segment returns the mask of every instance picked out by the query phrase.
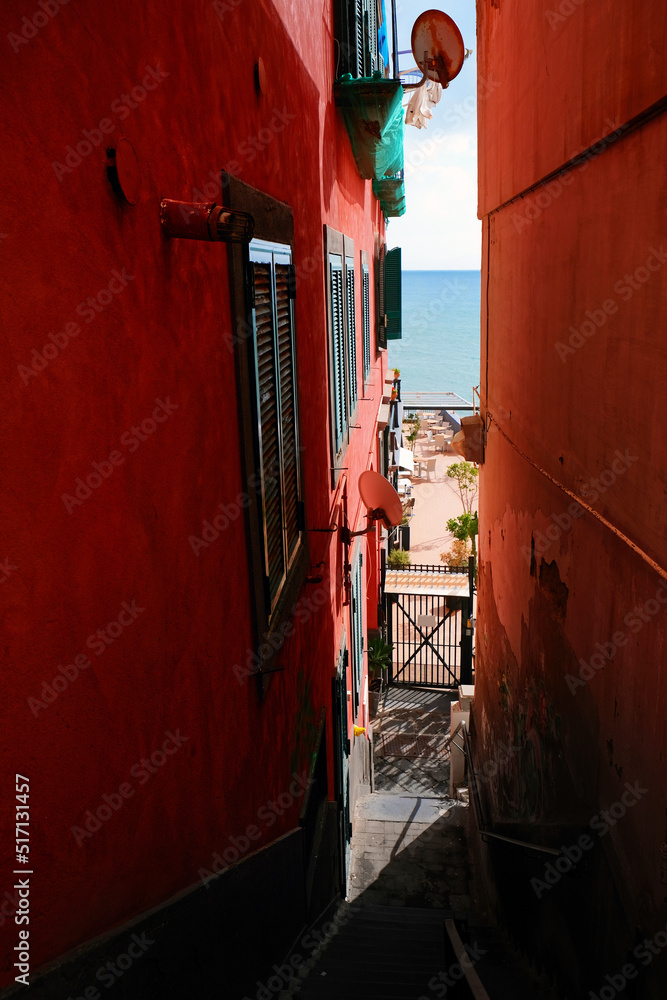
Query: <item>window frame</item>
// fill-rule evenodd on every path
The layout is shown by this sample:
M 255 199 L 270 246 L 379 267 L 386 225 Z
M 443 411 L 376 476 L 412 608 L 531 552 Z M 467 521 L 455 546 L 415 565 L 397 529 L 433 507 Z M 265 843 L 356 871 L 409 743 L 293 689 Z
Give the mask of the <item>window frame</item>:
M 230 304 L 235 360 L 237 394 L 239 409 L 239 427 L 245 494 L 249 576 L 255 649 L 260 661 L 256 673 L 269 673 L 285 639 L 286 625 L 306 574 L 309 561 L 304 509 L 304 483 L 301 465 L 298 377 L 298 334 L 295 314 L 294 291 L 290 293 L 291 313 L 293 400 L 295 416 L 298 522 L 298 540 L 273 604 L 267 590 L 265 536 L 259 418 L 255 353 L 255 336 L 252 311 L 252 284 L 251 253 L 273 246 L 284 252 L 289 249 L 291 264 L 294 265 L 294 226 L 292 208 L 222 171 L 223 200 L 226 207 L 251 213 L 256 221 L 253 244 L 228 244 L 227 249 L 231 297 Z M 284 455 L 281 450 L 280 476 L 284 475 Z
M 343 465 L 344 457 L 350 442 L 357 416 L 360 395 L 359 391 L 358 340 L 356 319 L 357 315 L 357 289 L 354 241 L 349 237 L 325 225 L 324 230 L 325 292 L 327 319 L 327 334 L 329 369 L 328 387 L 329 397 L 330 423 L 331 486 L 335 489 Z M 342 336 L 344 347 L 344 417 L 342 421 L 342 434 L 338 437 L 336 418 L 337 403 L 336 392 L 336 365 L 331 272 L 332 268 L 332 257 L 336 259 L 333 265 L 336 270 L 340 266 L 342 274 L 342 307 L 343 317 Z M 351 397 L 350 321 L 349 316 L 348 281 L 347 276 L 350 271 L 355 274 L 354 287 L 354 347 L 356 355 L 356 367 L 357 389 L 354 402 Z M 353 262 L 352 269 L 348 269 L 348 260 Z

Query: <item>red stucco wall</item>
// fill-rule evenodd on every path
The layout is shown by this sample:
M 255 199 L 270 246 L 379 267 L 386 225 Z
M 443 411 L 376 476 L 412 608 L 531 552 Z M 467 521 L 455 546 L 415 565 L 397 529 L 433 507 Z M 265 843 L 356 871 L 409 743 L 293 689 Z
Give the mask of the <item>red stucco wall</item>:
M 493 819 L 548 841 L 548 827 L 573 829 L 621 798 L 627 781 L 647 791 L 604 841 L 628 925 L 609 929 L 594 897 L 585 901 L 600 922 L 601 952 L 607 962 L 637 934 L 664 928 L 663 846 L 666 840 L 664 756 L 667 751 L 665 645 L 667 541 L 665 513 L 667 450 L 663 428 L 667 356 L 664 343 L 666 287 L 664 158 L 667 148 L 667 124 L 664 113 L 624 136 L 624 126 L 666 93 L 664 8 L 656 1 L 620 8 L 609 2 L 524 4 L 499 0 L 478 3 L 479 81 L 487 83 L 479 102 L 480 214 L 484 221 L 482 340 L 483 406 L 489 431 L 480 489 L 480 575 L 477 656 L 476 716 L 482 761 L 509 737 L 530 749 L 503 765 L 500 780 L 485 787 Z M 544 187 L 530 187 L 606 135 L 591 155 Z
M 4 608 L 3 774 L 30 777 L 31 860 L 35 884 L 30 923 L 33 968 L 198 882 L 198 870 L 251 824 L 261 829 L 254 850 L 295 826 L 300 800 L 273 817 L 266 806 L 288 787 L 311 753 L 321 706 L 327 706 L 331 757 L 331 673 L 348 612 L 341 600 L 341 550 L 338 536 L 310 535 L 311 562 L 326 561 L 325 582 L 304 587 L 295 637 L 287 642 L 264 702 L 253 682 L 239 683 L 231 667 L 245 663 L 252 641 L 246 531 L 243 515 L 196 556 L 188 539 L 243 492 L 233 352 L 229 348 L 229 286 L 225 246 L 164 240 L 159 223 L 159 199 L 213 199 L 221 166 L 293 207 L 295 221 L 296 311 L 304 485 L 308 526 L 325 527 L 337 500 L 330 492 L 327 363 L 322 235 L 325 222 L 354 238 L 357 268 L 361 248 L 372 256 L 383 221 L 369 184 L 359 179 L 344 126 L 331 100 L 334 71 L 331 4 L 240 3 L 136 4 L 123 0 L 117 4 L 64 5 L 36 30 L 30 5 L 10 4 L 0 12 L 2 115 L 7 139 L 0 154 L 3 181 L 1 318 L 3 332 L 2 549 L 9 566 L 0 590 Z M 361 517 L 355 480 L 376 458 L 375 422 L 385 361 L 374 353 L 371 380 L 346 462 L 349 513 Z M 137 206 L 122 204 L 107 182 L 105 148 L 123 134 L 137 150 L 143 183 Z M 102 804 L 104 795 L 123 799 L 97 832 L 77 845 L 71 831 Z M 79 505 L 61 500 L 113 453 L 100 484 Z M 125 601 L 136 611 L 109 646 L 87 638 L 118 618 Z M 83 653 L 82 668 L 47 705 L 44 686 Z M 17 934 L 5 896 L 2 985 L 11 978 L 9 955 Z M 140 762 L 160 748 L 169 730 L 184 741 L 146 775 Z M 38 374 L 21 375 L 52 335 L 63 345 Z M 83 129 L 110 131 L 78 161 L 66 151 L 83 140 Z M 252 72 L 259 56 L 266 67 L 267 89 L 258 97 Z M 0 837 L 11 844 L 10 816 L 5 812 Z M 147 75 L 152 90 L 131 92 Z M 87 312 L 86 298 L 96 298 L 100 312 Z M 357 327 L 361 355 L 361 306 L 358 292 Z M 11 891 L 12 875 L 6 870 L 1 889 Z M 102 295 L 116 271 L 125 277 Z M 377 584 L 371 585 L 369 606 L 375 609 Z M 160 422 L 149 422 L 161 399 Z

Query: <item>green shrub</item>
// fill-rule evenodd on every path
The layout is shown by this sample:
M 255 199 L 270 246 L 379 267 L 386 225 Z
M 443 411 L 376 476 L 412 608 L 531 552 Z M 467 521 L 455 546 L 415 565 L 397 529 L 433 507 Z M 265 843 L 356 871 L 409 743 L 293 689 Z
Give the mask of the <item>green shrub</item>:
M 399 569 L 404 568 L 410 565 L 410 556 L 409 552 L 399 549 L 395 549 L 389 553 L 387 561 L 389 567 L 393 569 Z

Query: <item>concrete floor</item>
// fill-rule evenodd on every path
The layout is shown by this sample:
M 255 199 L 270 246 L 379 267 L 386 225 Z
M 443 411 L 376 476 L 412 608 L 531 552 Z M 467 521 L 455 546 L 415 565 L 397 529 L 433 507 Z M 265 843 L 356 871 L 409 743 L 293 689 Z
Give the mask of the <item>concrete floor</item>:
M 426 436 L 422 434 L 416 441 L 414 453 L 416 458 L 436 458 L 436 468 L 430 479 L 412 477 L 412 495 L 416 500 L 410 525 L 410 550 L 413 563 L 440 564 L 440 555 L 451 547 L 453 537 L 446 527 L 447 520 L 462 513 L 463 509 L 455 481 L 447 475 L 447 469 L 450 465 L 464 460 L 449 447 L 445 453 L 435 451 L 433 445 L 427 442 Z
M 362 798 L 357 805 L 353 827 L 351 878 L 348 898 L 361 904 L 452 909 L 463 914 L 471 911 L 471 871 L 466 839 L 467 805 L 449 798 L 449 752 L 434 758 L 383 758 L 377 751 L 380 734 L 389 732 L 410 733 L 437 738 L 449 733 L 449 704 L 456 694 L 449 692 L 390 687 L 379 717 L 374 726 L 374 760 L 375 792 Z
M 454 692 L 394 687 L 390 687 L 386 693 L 381 711 L 373 725 L 374 743 L 374 785 L 377 792 L 395 792 L 402 794 L 440 798 L 447 798 L 449 787 L 449 754 L 422 758 L 386 757 L 382 755 L 382 735 L 389 733 L 413 733 L 429 737 L 446 736 L 449 732 L 450 704 L 458 695 Z

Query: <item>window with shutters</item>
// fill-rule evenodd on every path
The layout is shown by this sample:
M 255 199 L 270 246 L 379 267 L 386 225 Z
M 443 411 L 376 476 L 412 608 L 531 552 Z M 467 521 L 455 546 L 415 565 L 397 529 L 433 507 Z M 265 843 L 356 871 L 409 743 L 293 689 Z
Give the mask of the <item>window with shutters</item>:
M 354 693 L 354 716 L 356 719 L 359 708 L 363 673 L 364 632 L 363 627 L 363 615 L 364 595 L 362 570 L 363 560 L 359 547 L 352 564 L 351 587 L 351 636 L 352 670 Z
M 347 326 L 347 347 L 349 362 L 350 388 L 349 393 L 349 409 L 351 414 L 356 410 L 358 395 L 357 352 L 356 309 L 355 280 L 354 258 L 346 257 L 346 264 Z
M 376 272 L 376 283 L 377 322 L 378 340 L 377 338 L 378 348 L 387 348 L 386 327 L 385 300 L 385 265 L 386 247 L 384 244 L 380 244 L 378 252 Z
M 383 277 L 384 293 L 384 307 L 386 315 L 385 330 L 387 340 L 396 340 L 402 338 L 402 280 L 401 247 L 396 247 L 386 253 L 384 261 L 384 273 Z
M 362 312 L 363 334 L 363 380 L 365 384 L 369 376 L 371 364 L 371 329 L 370 306 L 370 276 L 368 258 L 368 253 L 363 250 L 361 254 L 362 272 Z
M 338 65 L 337 78 L 347 73 L 351 74 L 354 78 L 369 77 L 382 68 L 378 40 L 378 33 L 380 25 L 378 15 L 378 0 L 336 0 L 335 9 L 335 37 L 338 44 L 336 54 Z
M 264 540 L 264 570 L 268 604 L 272 613 L 292 563 L 300 538 L 298 440 L 294 345 L 293 303 L 294 275 L 290 247 L 254 240 L 249 246 L 249 282 L 254 338 L 253 343 L 255 386 L 257 403 L 259 464 Z
M 359 391 L 358 386 L 358 360 L 356 311 L 356 277 L 354 263 L 354 245 L 352 240 L 329 227 L 325 227 L 325 249 L 327 304 L 329 339 L 329 374 L 332 474 L 332 486 L 337 480 L 357 415 Z
M 228 245 L 228 256 L 232 294 L 232 322 L 236 335 L 229 340 L 236 359 L 240 414 L 239 427 L 242 448 L 250 559 L 251 603 L 256 629 L 256 653 L 252 667 L 259 672 L 269 672 L 286 634 L 286 627 L 307 570 L 308 560 L 305 540 L 300 457 L 293 245 L 293 216 L 290 208 L 236 179 L 223 174 L 223 189 L 228 207 L 249 212 L 254 216 L 256 238 L 248 245 Z

